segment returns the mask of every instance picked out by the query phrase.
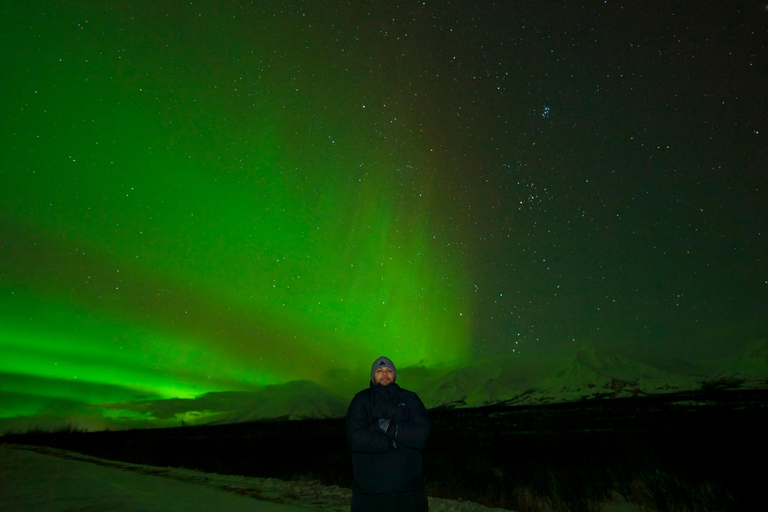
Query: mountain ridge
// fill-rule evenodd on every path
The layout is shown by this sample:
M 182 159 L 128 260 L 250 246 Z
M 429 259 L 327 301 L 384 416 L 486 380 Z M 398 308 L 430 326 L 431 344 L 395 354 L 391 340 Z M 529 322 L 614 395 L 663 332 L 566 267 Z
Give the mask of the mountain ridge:
M 586 346 L 580 348 L 558 368 L 541 379 L 526 375 L 517 379 L 516 371 L 524 369 L 519 362 L 498 360 L 479 365 L 451 370 L 418 389 L 414 389 L 428 409 L 480 407 L 492 405 L 531 405 L 641 396 L 647 396 L 699 390 L 714 382 L 733 387 L 741 385 L 759 387 L 768 385 L 768 341 L 756 340 L 747 345 L 733 358 L 710 370 L 689 366 L 689 372 L 672 371 L 617 353 Z M 298 419 L 307 418 L 342 417 L 349 402 L 320 385 L 309 383 L 300 387 L 288 384 L 267 387 L 258 394 L 269 403 L 255 404 L 253 411 L 230 417 L 227 421 L 248 421 L 281 417 Z M 313 406 L 308 406 L 296 393 L 300 391 L 318 394 L 309 398 Z M 407 367 L 398 372 L 403 376 L 407 375 Z M 280 396 L 280 405 L 274 402 Z

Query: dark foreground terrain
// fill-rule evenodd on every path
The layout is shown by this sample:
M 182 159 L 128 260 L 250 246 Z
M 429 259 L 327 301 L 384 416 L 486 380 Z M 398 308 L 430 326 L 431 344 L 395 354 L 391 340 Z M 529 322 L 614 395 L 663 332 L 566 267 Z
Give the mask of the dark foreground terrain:
M 496 407 L 431 410 L 432 434 L 425 455 L 425 481 L 430 496 L 473 501 L 490 506 L 525 511 L 593 511 L 614 492 L 650 511 L 747 511 L 764 509 L 768 495 L 765 484 L 768 420 L 768 390 L 741 390 L 736 389 L 527 407 Z M 350 488 L 352 479 L 350 458 L 346 445 L 343 419 L 324 420 L 276 421 L 226 425 L 86 433 L 71 430 L 50 433 L 34 432 L 2 436 L 2 442 L 50 446 L 110 459 L 159 466 L 173 466 L 225 474 L 314 480 Z

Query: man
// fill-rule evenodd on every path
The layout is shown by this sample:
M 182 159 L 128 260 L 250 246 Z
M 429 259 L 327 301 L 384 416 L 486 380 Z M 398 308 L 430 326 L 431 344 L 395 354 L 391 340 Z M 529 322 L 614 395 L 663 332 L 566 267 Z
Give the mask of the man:
M 415 393 L 401 388 L 396 384 L 397 372 L 393 362 L 385 357 L 379 357 L 372 365 L 369 388 L 357 393 L 350 404 L 346 418 L 347 439 L 352 452 L 354 479 L 351 512 L 360 512 L 388 510 L 395 512 L 428 512 L 428 502 L 422 479 L 422 451 L 429 434 L 430 426 L 424 405 Z

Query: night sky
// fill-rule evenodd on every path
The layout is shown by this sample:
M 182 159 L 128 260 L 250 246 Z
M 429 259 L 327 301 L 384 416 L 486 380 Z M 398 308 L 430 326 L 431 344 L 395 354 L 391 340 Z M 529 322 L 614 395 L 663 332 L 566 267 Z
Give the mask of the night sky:
M 768 337 L 768 5 L 750 1 L 405 1 L 56 1 L 4 2 L 0 18 L 2 40 L 0 206 L 0 418 L 38 416 L 69 418 L 96 409 L 114 421 L 152 419 L 114 404 L 195 397 L 211 392 L 248 391 L 296 380 L 311 380 L 345 395 L 366 385 L 371 361 L 386 354 L 401 368 L 437 373 L 490 360 L 536 364 L 546 354 L 564 354 L 584 344 L 650 358 L 707 362 L 728 355 L 749 339 Z

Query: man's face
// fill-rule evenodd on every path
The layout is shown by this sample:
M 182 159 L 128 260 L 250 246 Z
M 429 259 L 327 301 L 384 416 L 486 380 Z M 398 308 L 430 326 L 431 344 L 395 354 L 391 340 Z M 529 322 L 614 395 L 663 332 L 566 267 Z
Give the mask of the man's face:
M 375 370 L 374 376 L 374 384 L 381 386 L 386 386 L 392 383 L 394 379 L 394 372 L 391 368 L 387 367 L 380 367 Z

